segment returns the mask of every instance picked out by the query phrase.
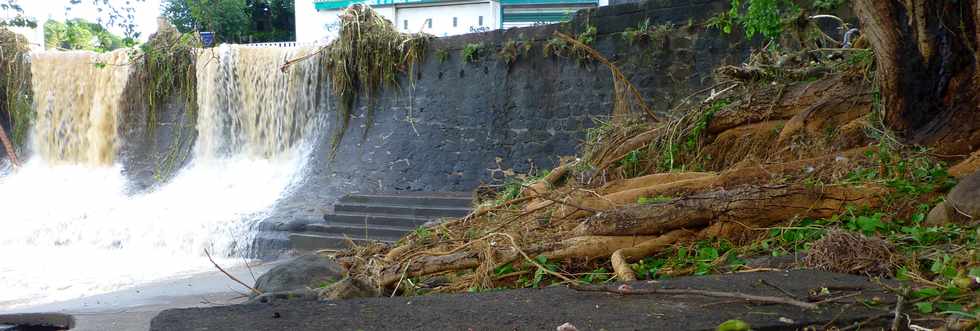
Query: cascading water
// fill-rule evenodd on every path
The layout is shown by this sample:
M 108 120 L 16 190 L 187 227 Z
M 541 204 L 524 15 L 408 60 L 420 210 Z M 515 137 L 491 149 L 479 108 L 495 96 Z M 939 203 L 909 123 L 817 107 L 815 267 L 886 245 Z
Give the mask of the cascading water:
M 3 257 L 0 267 L 0 309 L 56 301 L 106 292 L 147 282 L 213 269 L 203 252 L 207 248 L 225 266 L 242 262 L 238 255 L 249 241 L 248 228 L 301 177 L 317 123 L 317 61 L 303 61 L 283 73 L 278 67 L 287 59 L 305 54 L 309 49 L 254 48 L 242 46 L 224 46 L 200 51 L 197 63 L 198 94 L 197 139 L 192 160 L 172 180 L 149 192 L 127 195 L 127 181 L 115 156 L 123 139 L 118 135 L 122 97 L 131 69 L 126 50 L 103 55 L 80 52 L 32 53 L 33 86 L 37 116 L 31 138 L 31 158 L 20 170 L 0 169 L 0 251 Z

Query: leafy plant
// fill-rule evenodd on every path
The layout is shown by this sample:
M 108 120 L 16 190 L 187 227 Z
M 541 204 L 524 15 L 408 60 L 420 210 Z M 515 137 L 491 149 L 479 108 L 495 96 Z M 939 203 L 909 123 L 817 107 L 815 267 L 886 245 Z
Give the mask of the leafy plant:
M 432 238 L 432 234 L 431 230 L 423 226 L 420 226 L 414 230 L 414 233 L 419 239 L 424 240 L 428 240 Z
M 440 49 L 436 50 L 435 55 L 439 62 L 442 63 L 446 62 L 449 58 L 449 53 L 447 50 L 443 49 Z
M 626 154 L 624 158 L 620 160 L 620 167 L 622 170 L 624 178 L 631 178 L 636 177 L 643 174 L 644 170 L 640 162 L 644 153 L 640 150 L 634 150 Z
M 790 0 L 731 0 L 731 8 L 728 13 L 717 15 L 708 20 L 707 26 L 719 29 L 725 33 L 731 33 L 736 23 L 743 27 L 747 38 L 751 38 L 758 34 L 770 39 L 779 37 L 783 30 L 783 18 L 793 16 L 800 12 L 800 8 Z
M 557 272 L 558 268 L 558 263 L 548 261 L 546 257 L 542 256 L 538 256 L 534 260 L 541 266 L 537 266 L 531 278 L 521 277 L 518 282 L 518 285 L 522 287 L 540 287 L 545 281 L 549 271 L 553 272 Z
M 726 12 L 722 12 L 716 15 L 709 18 L 706 22 L 706 27 L 717 29 L 721 31 L 726 34 L 731 34 L 736 23 L 734 19 L 738 16 L 734 16 L 730 10 Z
M 468 63 L 472 63 L 478 61 L 481 55 L 482 50 L 484 46 L 482 43 L 470 43 L 465 45 L 461 52 L 461 56 L 464 60 L 464 61 Z
M 510 65 L 517 61 L 521 57 L 527 57 L 534 44 L 524 39 L 526 38 L 521 33 L 516 40 L 508 39 L 502 46 L 500 50 L 497 54 L 497 57 L 506 64 Z
M 674 28 L 672 24 L 668 23 L 663 25 L 651 26 L 648 18 L 641 22 L 635 27 L 627 27 L 621 34 L 622 38 L 630 45 L 640 42 L 649 42 L 658 40 L 663 41 L 669 36 L 670 31 Z
M 589 284 L 603 283 L 607 282 L 612 279 L 611 274 L 606 268 L 598 268 L 588 273 L 579 279 L 581 282 Z
M 542 53 L 544 57 L 560 57 L 564 55 L 570 47 L 567 42 L 557 37 L 552 37 L 544 44 L 543 48 Z

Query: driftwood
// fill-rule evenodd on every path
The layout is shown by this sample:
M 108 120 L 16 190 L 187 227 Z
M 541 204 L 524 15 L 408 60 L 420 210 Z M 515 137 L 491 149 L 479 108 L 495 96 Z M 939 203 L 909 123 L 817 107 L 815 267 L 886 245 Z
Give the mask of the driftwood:
M 731 189 L 726 189 L 678 198 L 668 202 L 648 205 L 637 205 L 595 215 L 586 220 L 577 227 L 575 232 L 580 235 L 655 235 L 682 228 L 702 228 L 714 222 L 727 221 L 745 221 L 757 226 L 767 226 L 774 223 L 798 217 L 809 218 L 823 218 L 832 216 L 842 211 L 848 204 L 863 205 L 874 205 L 884 190 L 876 187 L 859 187 L 837 186 L 809 187 L 801 185 L 772 185 L 768 186 L 748 186 Z

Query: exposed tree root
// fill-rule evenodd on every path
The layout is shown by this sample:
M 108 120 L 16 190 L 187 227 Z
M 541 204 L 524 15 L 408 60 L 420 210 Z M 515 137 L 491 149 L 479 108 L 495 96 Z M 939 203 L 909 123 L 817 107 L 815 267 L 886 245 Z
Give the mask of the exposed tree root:
M 624 282 L 637 280 L 635 274 L 629 264 L 631 262 L 653 254 L 679 241 L 692 236 L 692 232 L 682 229 L 678 229 L 646 241 L 639 245 L 633 247 L 620 249 L 614 252 L 611 257 L 611 263 L 617 279 Z
M 806 187 L 802 185 L 773 185 L 771 186 L 746 186 L 733 189 L 726 189 L 678 198 L 671 201 L 652 205 L 638 205 L 598 214 L 587 219 L 575 229 L 575 233 L 581 235 L 655 235 L 682 228 L 701 228 L 718 221 L 748 221 L 757 226 L 767 226 L 777 222 L 798 217 L 807 218 L 822 218 L 829 217 L 843 211 L 847 204 L 876 206 L 885 190 L 875 187 L 854 187 L 840 186 Z

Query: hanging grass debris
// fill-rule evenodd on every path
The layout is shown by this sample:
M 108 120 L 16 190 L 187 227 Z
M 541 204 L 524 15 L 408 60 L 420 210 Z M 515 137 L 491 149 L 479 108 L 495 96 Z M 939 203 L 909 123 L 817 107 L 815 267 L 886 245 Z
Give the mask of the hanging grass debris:
M 333 93 L 338 99 L 338 114 L 340 122 L 331 143 L 331 158 L 335 154 L 347 130 L 350 120 L 359 97 L 363 96 L 366 103 L 367 124 L 365 130 L 365 135 L 373 124 L 375 100 L 381 87 L 397 87 L 399 73 L 407 73 L 411 82 L 415 65 L 421 62 L 427 46 L 432 36 L 424 33 L 408 34 L 398 32 L 391 22 L 387 20 L 368 6 L 361 4 L 355 4 L 344 10 L 340 15 L 340 30 L 337 38 L 311 56 L 289 61 L 283 67 L 283 71 L 293 63 L 318 55 L 323 68 L 321 81 L 329 80 Z

